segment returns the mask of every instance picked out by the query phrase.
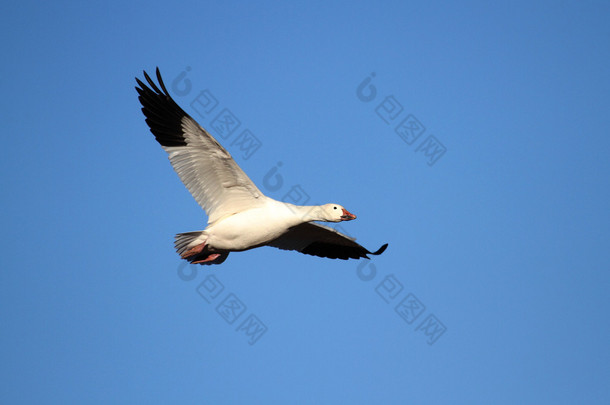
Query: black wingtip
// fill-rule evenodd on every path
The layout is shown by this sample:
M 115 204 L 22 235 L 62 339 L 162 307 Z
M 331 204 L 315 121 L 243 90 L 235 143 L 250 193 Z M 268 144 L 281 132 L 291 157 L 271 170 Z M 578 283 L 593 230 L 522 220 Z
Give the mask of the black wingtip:
M 155 71 L 158 84 L 156 84 L 147 72 L 143 71 L 144 80 L 136 79 L 137 85 L 136 89 L 139 95 L 139 99 L 142 105 L 142 111 L 146 118 L 146 122 L 158 142 L 165 147 L 183 146 L 187 145 L 184 133 L 182 127 L 182 119 L 190 116 L 179 107 L 171 97 L 162 79 L 158 66 Z
M 379 255 L 383 253 L 386 249 L 388 246 L 388 244 L 387 243 L 382 246 L 375 252 L 369 253 L 372 255 Z
M 156 67 L 156 75 L 160 86 L 164 93 L 168 96 L 169 96 L 169 93 L 163 81 L 159 67 Z

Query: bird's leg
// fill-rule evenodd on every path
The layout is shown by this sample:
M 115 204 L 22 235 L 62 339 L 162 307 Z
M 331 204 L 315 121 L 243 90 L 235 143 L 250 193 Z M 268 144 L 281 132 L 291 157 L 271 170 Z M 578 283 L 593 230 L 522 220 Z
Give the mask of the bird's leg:
M 205 241 L 203 244 L 197 245 L 185 252 L 181 255 L 181 258 L 185 259 L 191 256 L 193 256 L 202 252 L 202 251 L 206 245 Z
M 215 254 L 210 254 L 206 259 L 192 262 L 192 264 L 200 264 L 215 260 L 216 259 L 221 255 L 218 253 L 213 253 Z

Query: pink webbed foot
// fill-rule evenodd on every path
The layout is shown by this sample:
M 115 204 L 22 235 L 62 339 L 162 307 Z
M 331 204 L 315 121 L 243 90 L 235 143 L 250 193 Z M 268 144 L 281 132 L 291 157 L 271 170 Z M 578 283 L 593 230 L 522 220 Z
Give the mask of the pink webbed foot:
M 181 254 L 181 258 L 185 259 L 189 257 L 193 256 L 202 252 L 202 251 L 206 245 L 205 241 L 204 243 L 201 244 L 196 246 Z
M 215 254 L 210 254 L 208 257 L 203 260 L 195 261 L 191 263 L 193 264 L 199 264 L 209 262 L 215 260 L 220 256 L 222 256 L 218 253 L 213 253 Z

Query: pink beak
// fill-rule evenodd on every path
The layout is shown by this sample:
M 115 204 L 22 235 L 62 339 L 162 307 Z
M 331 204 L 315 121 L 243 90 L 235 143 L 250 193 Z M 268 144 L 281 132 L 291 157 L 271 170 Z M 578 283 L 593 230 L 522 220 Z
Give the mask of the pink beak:
M 356 219 L 356 216 L 345 209 L 343 209 L 343 214 L 341 217 L 341 219 L 345 221 L 352 220 Z

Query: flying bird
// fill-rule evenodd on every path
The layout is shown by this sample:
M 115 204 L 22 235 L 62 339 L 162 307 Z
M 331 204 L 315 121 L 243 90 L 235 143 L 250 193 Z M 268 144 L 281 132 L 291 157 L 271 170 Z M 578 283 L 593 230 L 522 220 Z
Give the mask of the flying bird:
M 358 259 L 380 254 L 389 246 L 385 244 L 372 253 L 352 238 L 326 226 L 318 224 L 312 221 L 334 222 L 349 221 L 357 218 L 341 205 L 333 203 L 316 206 L 299 206 L 275 200 L 264 195 L 237 164 L 226 150 L 173 100 L 163 82 L 160 71 L 156 68 L 157 85 L 144 70 L 147 85 L 137 78 L 137 91 L 148 126 L 158 142 L 168 154 L 171 164 L 189 191 L 208 216 L 208 226 L 202 231 L 180 233 L 175 236 L 175 248 L 180 257 L 192 263 L 201 265 L 220 264 L 225 261 L 230 252 L 239 252 L 262 246 L 272 246 L 280 249 L 297 251 L 305 254 L 334 259 Z

